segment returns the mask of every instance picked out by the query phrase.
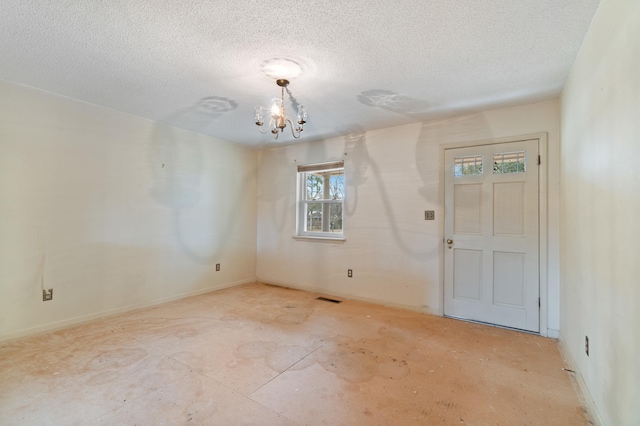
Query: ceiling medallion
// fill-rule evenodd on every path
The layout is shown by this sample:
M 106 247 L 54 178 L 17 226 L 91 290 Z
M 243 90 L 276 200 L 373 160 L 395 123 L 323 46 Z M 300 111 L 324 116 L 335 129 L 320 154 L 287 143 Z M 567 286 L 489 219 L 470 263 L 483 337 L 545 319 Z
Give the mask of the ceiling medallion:
M 291 131 L 294 138 L 299 138 L 307 119 L 307 114 L 305 106 L 298 104 L 296 119 L 298 126 L 294 128 L 294 124 L 291 118 L 285 115 L 284 100 L 284 94 L 285 88 L 289 85 L 289 81 L 285 79 L 277 79 L 276 84 L 281 87 L 281 97 L 272 99 L 272 104 L 270 110 L 271 117 L 268 125 L 267 130 L 263 130 L 263 107 L 255 107 L 255 123 L 261 133 L 265 134 L 270 131 L 277 141 L 279 134 L 285 129 L 287 121 L 291 127 Z
M 266 59 L 260 66 L 261 72 L 268 77 L 274 79 L 293 79 L 299 76 L 302 72 L 302 66 L 299 62 L 292 59 L 279 57 L 273 57 L 275 58 Z

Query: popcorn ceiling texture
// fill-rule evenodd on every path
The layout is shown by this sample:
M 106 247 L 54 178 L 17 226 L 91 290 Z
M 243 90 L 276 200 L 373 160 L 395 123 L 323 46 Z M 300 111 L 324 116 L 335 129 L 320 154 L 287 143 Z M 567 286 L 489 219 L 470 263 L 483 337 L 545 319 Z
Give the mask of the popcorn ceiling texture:
M 103 1 L 65 2 L 4 0 L 0 4 L 0 78 L 224 139 L 256 146 L 272 143 L 269 135 L 260 135 L 252 124 L 253 108 L 279 95 L 279 87 L 261 71 L 261 64 L 271 58 L 285 58 L 299 63 L 303 73 L 291 81 L 291 96 L 308 107 L 309 119 L 303 138 L 311 139 L 407 123 L 473 109 L 488 108 L 555 97 L 561 89 L 597 7 L 599 0 L 484 0 L 457 2 L 446 0 L 399 0 L 394 2 L 365 0 L 300 2 L 276 0 L 267 3 L 247 0 L 224 1 Z M 212 99 L 230 107 L 209 109 Z M 292 102 L 287 101 L 288 112 L 293 114 Z M 290 141 L 291 135 L 278 143 Z

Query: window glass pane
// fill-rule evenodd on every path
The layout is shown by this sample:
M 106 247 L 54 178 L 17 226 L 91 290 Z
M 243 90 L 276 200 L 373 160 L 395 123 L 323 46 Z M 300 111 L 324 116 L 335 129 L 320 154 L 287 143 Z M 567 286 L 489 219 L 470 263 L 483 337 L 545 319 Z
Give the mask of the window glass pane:
M 324 179 L 322 174 L 306 173 L 307 191 L 307 200 L 319 200 L 323 198 L 324 186 Z
M 344 174 L 343 170 L 333 170 L 335 171 L 306 173 L 306 183 L 307 189 L 306 194 L 307 200 L 342 200 L 344 197 Z
M 335 200 L 340 200 L 344 199 L 344 174 L 343 170 L 336 171 L 330 172 L 329 180 L 330 184 L 330 199 Z
M 494 154 L 494 160 L 493 173 L 496 174 L 517 173 L 526 172 L 525 151 L 519 151 L 517 152 L 498 153 Z
M 306 231 L 322 231 L 322 203 L 306 203 L 305 206 L 306 227 Z
M 482 156 L 480 155 L 475 155 L 471 156 L 458 157 L 454 158 L 454 176 L 481 175 L 483 171 Z
M 330 222 L 329 223 L 329 232 L 342 232 L 342 212 L 343 202 L 337 203 L 329 203 Z
M 305 203 L 305 219 L 306 217 L 305 230 L 308 232 L 333 232 L 342 233 L 342 222 L 343 218 L 342 213 L 343 202 L 333 202 L 315 203 L 311 202 L 309 203 Z

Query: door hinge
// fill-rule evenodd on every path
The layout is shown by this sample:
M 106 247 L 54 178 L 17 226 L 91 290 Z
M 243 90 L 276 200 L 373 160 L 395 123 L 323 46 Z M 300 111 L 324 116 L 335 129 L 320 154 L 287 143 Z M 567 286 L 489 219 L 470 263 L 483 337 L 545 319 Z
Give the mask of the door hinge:
M 540 165 L 541 163 L 541 157 L 542 156 L 538 155 L 537 164 Z

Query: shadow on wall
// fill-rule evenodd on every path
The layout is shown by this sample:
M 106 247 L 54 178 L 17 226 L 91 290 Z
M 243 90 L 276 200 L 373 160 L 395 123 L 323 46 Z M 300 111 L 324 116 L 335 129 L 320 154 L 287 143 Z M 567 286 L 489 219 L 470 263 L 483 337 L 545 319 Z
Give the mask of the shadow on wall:
M 241 224 L 237 223 L 239 215 L 233 213 L 241 211 L 244 195 L 249 184 L 250 176 L 242 176 L 239 182 L 231 165 L 222 170 L 211 170 L 211 165 L 207 164 L 205 169 L 205 155 L 200 137 L 177 140 L 176 129 L 159 123 L 154 129 L 150 139 L 148 159 L 152 182 L 150 194 L 158 203 L 172 210 L 173 214 L 173 233 L 182 252 L 197 263 L 210 265 L 219 260 L 224 247 Z M 201 99 L 197 105 L 164 121 L 175 123 L 203 115 L 208 123 L 234 109 L 237 104 L 233 101 L 215 96 Z M 184 231 L 182 225 L 191 212 L 210 214 L 208 225 L 212 226 L 213 235 L 204 253 L 198 253 L 189 243 L 193 241 Z M 206 194 L 213 204 L 206 207 L 203 203 L 202 184 L 203 176 L 214 181 L 216 186 L 227 185 L 234 188 L 223 194 Z M 227 159 L 220 159 L 216 164 L 226 164 Z M 196 236 L 202 241 L 202 233 Z M 229 175 L 225 176 L 225 170 Z
M 438 205 L 440 201 L 441 182 L 440 181 L 444 158 L 440 158 L 440 146 L 450 143 L 467 141 L 471 142 L 494 139 L 494 134 L 482 113 L 472 113 L 470 114 L 423 122 L 420 130 L 420 134 L 416 143 L 416 152 L 415 156 L 416 166 L 422 181 L 422 185 L 419 191 L 421 197 L 430 205 Z M 434 159 L 437 159 L 437 167 L 434 167 Z
M 163 205 L 175 209 L 188 208 L 198 204 L 201 195 L 199 189 L 203 171 L 203 155 L 201 143 L 195 140 L 178 145 L 174 134 L 175 130 L 170 127 L 162 125 L 156 125 L 150 140 L 149 164 L 153 179 L 153 186 L 150 193 L 154 199 Z
M 487 140 L 494 137 L 493 133 L 483 114 L 479 112 L 471 112 L 473 113 L 436 120 L 423 121 L 421 131 L 416 144 L 416 167 L 420 174 L 423 184 L 419 191 L 422 198 L 433 205 L 439 203 L 439 193 L 437 189 L 440 179 L 439 168 L 432 168 L 433 158 L 440 158 L 440 145 L 451 142 Z M 362 92 L 357 96 L 357 100 L 364 105 L 401 114 L 419 121 L 424 119 L 425 115 L 434 109 L 434 104 L 384 89 L 373 89 Z
M 423 121 L 415 145 L 415 164 L 423 185 L 418 190 L 418 204 L 423 203 L 428 206 L 438 206 L 441 202 L 441 173 L 442 167 L 441 146 L 448 143 L 466 141 L 470 142 L 494 138 L 493 132 L 482 113 L 472 113 L 463 115 L 438 120 Z M 388 190 L 381 169 L 370 155 L 367 146 L 367 134 L 361 127 L 349 131 L 344 138 L 346 159 L 350 164 L 350 174 L 347 179 L 350 196 L 345 207 L 345 212 L 350 216 L 357 212 L 359 187 L 365 184 L 370 177 L 375 180 L 377 189 L 390 230 L 399 247 L 406 253 L 416 258 L 437 254 L 438 247 L 431 249 L 421 249 L 413 247 L 403 237 L 396 218 Z M 372 89 L 361 93 L 357 98 L 360 103 L 375 108 L 389 111 L 418 120 L 434 108 L 428 102 L 382 89 Z
M 259 194 L 260 201 L 263 201 L 271 207 L 271 212 L 272 222 L 280 234 L 287 226 L 291 227 L 291 232 L 293 232 L 290 215 L 294 209 L 295 201 L 295 189 L 292 189 L 290 175 L 295 177 L 295 173 L 279 173 L 274 169 L 279 169 L 285 164 L 290 164 L 285 151 L 279 147 L 271 149 L 269 164 L 260 164 L 261 170 L 263 167 L 267 169 L 260 171 L 267 176 L 276 177 L 270 186 L 268 194 Z M 293 188 L 297 185 L 293 182 Z M 276 240 L 271 243 L 277 244 Z
M 347 188 L 349 195 L 345 208 L 347 215 L 352 216 L 357 212 L 359 188 L 371 178 L 375 184 L 387 222 L 390 231 L 399 248 L 406 254 L 419 259 L 438 254 L 432 249 L 426 249 L 424 244 L 414 247 L 404 238 L 399 228 L 398 223 L 384 178 L 383 173 L 378 165 L 369 154 L 365 132 L 361 130 L 349 134 L 344 137 L 345 142 L 344 149 L 347 163 L 345 168 L 349 173 L 347 180 Z
M 351 216 L 357 211 L 358 201 L 358 188 L 367 181 L 367 171 L 369 164 L 368 162 L 369 158 L 366 143 L 366 132 L 359 126 L 353 129 L 344 137 L 345 141 L 344 151 L 347 159 L 351 167 L 347 167 L 345 171 L 348 173 L 346 181 L 349 194 L 350 194 L 345 203 L 345 212 L 347 216 Z

